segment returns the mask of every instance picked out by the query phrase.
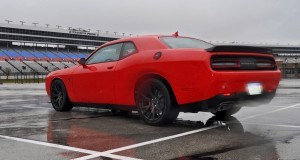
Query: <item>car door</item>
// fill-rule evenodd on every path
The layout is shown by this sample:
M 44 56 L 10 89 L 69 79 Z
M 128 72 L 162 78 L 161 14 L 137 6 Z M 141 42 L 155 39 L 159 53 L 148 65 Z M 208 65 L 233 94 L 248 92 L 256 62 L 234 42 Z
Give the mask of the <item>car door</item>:
M 115 73 L 115 68 L 117 63 L 120 58 L 121 49 L 123 44 L 122 43 L 118 43 L 101 48 L 97 51 L 90 57 L 86 61 L 85 65 L 81 65 L 74 71 L 73 76 L 73 86 L 76 96 L 77 102 L 86 103 L 109 104 L 113 104 L 115 99 L 114 93 Z
M 116 104 L 128 105 L 132 105 L 134 102 L 133 97 L 132 99 L 134 91 L 135 78 L 136 70 L 138 70 L 135 65 L 135 63 L 139 61 L 136 61 L 141 59 L 132 58 L 132 55 L 137 54 L 138 50 L 133 42 L 124 42 L 124 43 L 121 55 L 121 59 L 118 64 L 115 71 L 116 73 L 116 81 L 115 86 L 116 90 L 115 94 L 116 100 Z

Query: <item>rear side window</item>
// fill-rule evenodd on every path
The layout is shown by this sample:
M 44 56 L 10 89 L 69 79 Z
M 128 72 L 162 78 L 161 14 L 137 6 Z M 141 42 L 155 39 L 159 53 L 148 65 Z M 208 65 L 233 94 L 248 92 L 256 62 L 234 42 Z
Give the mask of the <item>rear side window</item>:
M 133 54 L 137 52 L 137 50 L 134 44 L 130 42 L 126 42 L 125 44 L 124 42 L 124 47 L 122 55 L 122 57 L 126 57 Z
M 207 49 L 213 47 L 213 45 L 204 41 L 199 40 L 197 39 L 181 37 L 160 37 L 160 40 L 170 48 L 175 48 L 173 49 L 180 48 L 194 48 Z

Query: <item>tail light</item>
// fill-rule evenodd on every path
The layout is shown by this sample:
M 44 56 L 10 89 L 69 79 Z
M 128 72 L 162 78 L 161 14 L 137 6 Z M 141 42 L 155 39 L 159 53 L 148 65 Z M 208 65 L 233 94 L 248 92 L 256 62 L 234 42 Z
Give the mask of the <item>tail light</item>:
M 240 67 L 240 62 L 237 60 L 215 60 L 211 62 L 211 64 L 212 68 L 217 70 L 220 69 L 239 69 Z
M 256 66 L 257 68 L 268 69 L 272 69 L 276 66 L 275 62 L 268 60 L 260 60 L 256 62 Z
M 212 69 L 217 70 L 276 70 L 277 68 L 276 64 L 274 59 L 270 57 L 263 57 L 243 56 L 229 56 L 224 55 L 220 56 L 213 56 L 211 59 L 211 65 Z

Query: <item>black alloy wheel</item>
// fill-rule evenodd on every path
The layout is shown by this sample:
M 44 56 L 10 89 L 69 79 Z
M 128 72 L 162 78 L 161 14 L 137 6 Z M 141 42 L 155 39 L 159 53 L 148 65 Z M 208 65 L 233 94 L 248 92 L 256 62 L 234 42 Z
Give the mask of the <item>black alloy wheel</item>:
M 173 122 L 177 117 L 179 113 L 173 105 L 174 105 L 174 100 L 165 84 L 159 80 L 155 79 L 151 79 L 144 81 L 138 88 L 138 89 L 136 93 L 136 103 L 139 114 L 146 123 L 152 125 L 162 125 Z
M 69 100 L 69 98 L 65 87 L 62 81 L 60 80 L 54 80 L 51 86 L 51 92 L 50 97 L 51 95 L 51 102 L 53 107 L 56 111 L 63 112 L 70 111 L 73 107 L 72 103 Z

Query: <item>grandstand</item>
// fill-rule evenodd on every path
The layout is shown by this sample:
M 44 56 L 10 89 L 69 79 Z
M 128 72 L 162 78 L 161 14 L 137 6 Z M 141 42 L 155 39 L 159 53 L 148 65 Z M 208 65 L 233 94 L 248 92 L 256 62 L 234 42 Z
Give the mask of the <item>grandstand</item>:
M 1 78 L 14 79 L 21 76 L 27 75 L 32 76 L 45 76 L 50 72 L 56 70 L 71 67 L 76 65 L 78 59 L 87 57 L 95 48 L 107 42 L 122 37 L 114 34 L 94 33 L 89 30 L 77 29 L 69 27 L 68 29 L 58 28 L 53 28 L 33 26 L 9 24 L 0 24 L 0 74 Z
M 271 49 L 272 49 L 276 59 L 278 65 L 282 72 L 282 77 L 285 78 L 300 78 L 300 46 L 290 45 L 285 46 L 279 45 L 275 45 L 277 46 L 267 46 Z
M 76 29 L 69 27 L 67 29 L 61 28 L 52 28 L 35 26 L 8 24 L 0 24 L 0 79 L 15 79 L 21 77 L 39 77 L 44 78 L 49 72 L 60 69 L 71 67 L 77 64 L 78 59 L 87 57 L 95 48 L 109 41 L 110 41 L 123 37 L 115 34 L 107 34 L 99 32 L 95 33 L 90 31 L 91 30 Z M 266 47 L 272 49 L 284 78 L 300 78 L 300 46 L 284 45 L 286 46 L 278 45 L 257 45 L 249 44 L 252 46 Z M 243 45 L 245 44 L 234 43 L 228 45 Z

